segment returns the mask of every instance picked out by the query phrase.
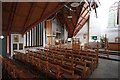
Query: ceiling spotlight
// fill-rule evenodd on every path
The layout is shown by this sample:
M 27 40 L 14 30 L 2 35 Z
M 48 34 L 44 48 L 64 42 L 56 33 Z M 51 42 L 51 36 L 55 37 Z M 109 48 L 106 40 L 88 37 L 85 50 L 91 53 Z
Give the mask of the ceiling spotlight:
M 77 7 L 81 4 L 76 2 L 75 2 L 70 4 L 72 5 L 71 6 L 73 7 Z

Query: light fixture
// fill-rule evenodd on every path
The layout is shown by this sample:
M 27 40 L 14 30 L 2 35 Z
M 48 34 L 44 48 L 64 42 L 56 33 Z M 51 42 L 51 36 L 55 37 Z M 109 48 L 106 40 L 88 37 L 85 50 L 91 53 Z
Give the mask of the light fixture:
M 80 3 L 74 2 L 75 3 L 71 3 L 71 7 L 77 7 L 81 4 Z
M 2 35 L 1 34 L 0 39 L 4 39 L 4 36 Z
M 57 44 L 59 41 L 60 40 L 56 40 Z
M 72 16 L 68 16 L 68 18 L 72 18 Z

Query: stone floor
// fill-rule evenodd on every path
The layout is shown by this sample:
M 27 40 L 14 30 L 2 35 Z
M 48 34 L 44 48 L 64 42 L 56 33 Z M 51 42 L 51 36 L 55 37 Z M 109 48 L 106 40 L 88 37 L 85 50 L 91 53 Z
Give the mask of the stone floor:
M 98 66 L 91 75 L 90 78 L 120 78 L 120 62 L 116 61 L 109 60 L 105 59 L 100 59 L 99 57 L 99 65 Z

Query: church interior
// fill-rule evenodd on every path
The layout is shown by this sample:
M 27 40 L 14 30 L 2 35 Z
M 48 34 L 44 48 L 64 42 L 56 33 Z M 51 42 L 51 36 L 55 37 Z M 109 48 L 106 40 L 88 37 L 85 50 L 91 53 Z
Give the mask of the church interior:
M 74 80 L 107 79 L 119 80 L 120 78 L 120 49 L 120 33 L 119 35 L 120 27 L 120 0 L 80 0 L 66 1 L 62 0 L 58 1 L 53 0 L 46 1 L 26 2 L 22 2 L 18 1 L 12 2 L 6 1 L 0 2 L 0 14 L 1 18 L 0 36 L 0 78 L 3 80 L 43 80 Z

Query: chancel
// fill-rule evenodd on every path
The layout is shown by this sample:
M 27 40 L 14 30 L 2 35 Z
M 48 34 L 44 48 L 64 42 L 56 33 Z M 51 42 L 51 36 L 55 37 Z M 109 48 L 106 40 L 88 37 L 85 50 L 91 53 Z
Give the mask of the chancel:
M 30 80 L 77 80 L 102 79 L 119 79 L 120 75 L 119 72 L 120 56 L 119 58 L 120 52 L 119 54 L 120 48 L 120 37 L 118 34 L 120 26 L 120 1 L 118 0 L 71 0 L 73 1 L 65 0 L 47 0 L 43 1 L 37 0 L 37 2 L 22 2 L 14 0 L 10 0 L 1 2 L 1 9 L 0 13 L 2 20 L 0 20 L 2 24 L 0 30 L 0 58 L 2 62 L 2 80 Z

